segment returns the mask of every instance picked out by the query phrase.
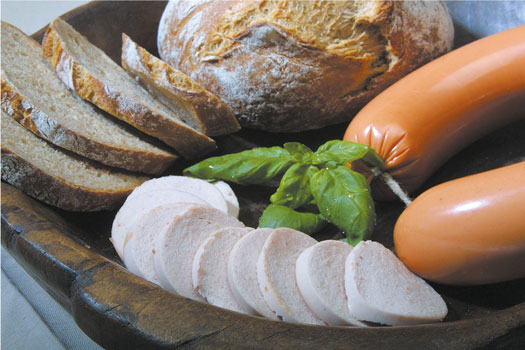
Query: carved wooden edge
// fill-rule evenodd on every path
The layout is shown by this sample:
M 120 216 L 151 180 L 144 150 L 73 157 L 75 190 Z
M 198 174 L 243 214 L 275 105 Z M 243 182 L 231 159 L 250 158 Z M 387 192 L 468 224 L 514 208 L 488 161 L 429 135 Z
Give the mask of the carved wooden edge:
M 60 16 L 64 20 L 95 44 L 117 63 L 120 64 L 121 58 L 121 32 L 126 32 L 133 40 L 153 54 L 158 55 L 156 41 L 150 38 L 157 38 L 157 26 L 152 26 L 151 23 L 157 23 L 167 3 L 167 0 L 118 1 L 96 0 L 78 7 Z M 48 26 L 48 24 L 30 36 L 38 42 L 41 43 Z M 94 26 L 93 23 L 106 23 L 102 26 Z M 93 22 L 93 18 L 98 19 Z
M 253 349 L 285 348 L 290 349 L 373 349 L 382 344 L 391 349 L 405 349 L 408 345 L 426 349 L 437 348 L 458 349 L 484 347 L 502 341 L 509 341 L 507 335 L 511 333 L 523 334 L 525 330 L 525 303 L 482 317 L 438 324 L 407 327 L 385 327 L 355 328 L 312 326 L 279 322 L 239 314 L 177 296 L 131 274 L 118 264 L 101 256 L 82 243 L 67 231 L 69 226 L 50 208 L 28 197 L 10 185 L 2 183 L 2 244 L 31 275 L 66 306 L 80 328 L 90 337 L 106 349 L 192 348 L 207 347 L 218 349 L 248 348 Z

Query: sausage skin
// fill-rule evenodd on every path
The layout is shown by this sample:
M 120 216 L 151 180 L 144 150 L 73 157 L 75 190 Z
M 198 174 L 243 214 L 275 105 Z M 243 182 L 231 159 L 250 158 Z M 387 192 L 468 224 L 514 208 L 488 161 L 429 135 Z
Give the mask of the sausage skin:
M 512 29 L 480 39 L 440 57 L 406 76 L 381 93 L 362 109 L 350 123 L 344 136 L 344 140 L 361 143 L 373 147 L 385 161 L 386 169 L 407 193 L 412 193 L 442 164 L 461 149 L 489 132 L 521 118 L 525 118 L 525 24 Z M 393 193 L 376 179 L 371 183 L 374 199 L 393 199 Z
M 413 201 L 402 213 L 396 223 L 394 230 L 394 241 L 397 254 L 408 268 L 423 278 L 440 283 L 458 285 L 476 285 L 493 283 L 525 277 L 525 160 L 515 164 L 443 183 L 424 192 Z

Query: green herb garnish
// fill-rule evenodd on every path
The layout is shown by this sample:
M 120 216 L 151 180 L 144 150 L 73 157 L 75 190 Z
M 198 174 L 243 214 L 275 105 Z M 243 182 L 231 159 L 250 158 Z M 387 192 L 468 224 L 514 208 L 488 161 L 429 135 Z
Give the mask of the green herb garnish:
M 270 204 L 264 211 L 259 220 L 259 227 L 265 227 L 272 228 L 285 227 L 292 228 L 310 235 L 316 232 L 325 226 L 327 222 L 318 214 L 306 212 L 299 212 L 291 208 L 285 206 L 274 204 Z
M 371 147 L 347 141 L 333 140 L 321 145 L 315 153 L 305 145 L 295 142 L 286 143 L 281 147 L 256 148 L 238 153 L 209 158 L 184 170 L 184 175 L 210 180 L 223 180 L 245 185 L 250 184 L 262 184 L 281 177 L 277 190 L 270 198 L 271 203 L 264 212 L 259 221 L 259 227 L 289 227 L 311 234 L 318 230 L 327 222 L 332 223 L 345 233 L 350 244 L 355 245 L 360 241 L 369 238 L 375 223 L 375 210 L 369 186 L 364 176 L 350 169 L 346 163 L 361 159 L 373 167 L 383 170 L 384 162 Z M 312 203 L 315 210 L 311 211 Z

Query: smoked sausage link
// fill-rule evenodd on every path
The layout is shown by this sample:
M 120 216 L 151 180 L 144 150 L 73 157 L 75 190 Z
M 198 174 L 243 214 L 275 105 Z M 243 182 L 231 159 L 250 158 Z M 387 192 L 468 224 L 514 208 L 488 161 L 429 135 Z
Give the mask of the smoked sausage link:
M 515 120 L 525 117 L 525 24 L 478 40 L 438 58 L 406 76 L 381 93 L 362 109 L 348 126 L 343 139 L 372 146 L 385 161 L 387 170 L 408 194 L 416 189 L 442 164 L 461 149 L 486 134 Z M 378 179 L 371 183 L 374 199 L 393 199 L 393 194 Z
M 479 285 L 516 279 L 525 277 L 525 161 L 512 165 L 446 182 L 429 189 L 416 198 L 403 212 L 396 223 L 394 230 L 394 241 L 397 254 L 409 269 L 425 279 L 446 284 L 461 285 Z

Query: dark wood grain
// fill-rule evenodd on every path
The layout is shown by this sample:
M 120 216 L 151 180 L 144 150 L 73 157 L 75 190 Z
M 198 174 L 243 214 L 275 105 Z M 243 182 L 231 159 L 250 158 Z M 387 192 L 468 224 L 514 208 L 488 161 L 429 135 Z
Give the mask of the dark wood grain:
M 9 185 L 2 183 L 2 243 L 19 262 L 71 312 L 80 328 L 106 349 L 192 348 L 227 349 L 241 348 L 252 349 L 375 349 L 386 346 L 390 349 L 406 349 L 407 342 L 419 349 L 469 349 L 483 346 L 496 345 L 501 341 L 518 346 L 524 339 L 525 323 L 525 309 L 524 296 L 516 291 L 525 289 L 523 281 L 505 285 L 519 297 L 515 305 L 492 305 L 491 310 L 479 315 L 460 315 L 463 319 L 440 324 L 408 327 L 373 327 L 369 329 L 314 326 L 284 323 L 239 314 L 187 299 L 168 292 L 129 273 L 117 263 L 100 255 L 75 235 L 75 229 L 56 214 L 53 209 L 28 197 Z M 502 290 L 492 286 L 490 293 L 500 298 Z M 452 308 L 457 301 L 448 297 L 447 301 Z M 470 291 L 468 295 L 482 293 Z M 462 297 L 456 290 L 456 298 Z
M 447 302 L 449 313 L 444 323 L 410 327 L 383 327 L 359 328 L 325 327 L 291 324 L 242 315 L 174 295 L 127 272 L 109 242 L 111 224 L 116 212 L 74 213 L 53 208 L 32 199 L 7 184 L 2 183 L 2 244 L 39 283 L 74 316 L 76 322 L 85 333 L 106 349 L 160 349 L 164 348 L 199 349 L 445 349 L 516 349 L 525 345 L 525 279 L 481 287 L 456 287 L 433 285 Z M 91 3 L 67 14 L 62 17 L 119 63 L 121 32 L 125 33 L 152 52 L 156 54 L 156 28 L 166 2 L 154 1 L 113 2 L 104 1 Z M 520 121 L 495 132 L 473 144 L 449 161 L 423 186 L 422 190 L 441 182 L 525 159 L 525 121 Z M 341 138 L 347 125 L 336 125 L 322 130 L 295 134 L 274 134 L 245 130 L 235 134 L 218 138 L 218 154 L 230 153 L 258 146 L 280 145 L 289 141 L 299 141 L 315 148 L 327 140 Z M 270 186 L 233 186 L 241 205 L 240 219 L 251 227 L 255 225 L 273 190 Z M 393 225 L 403 208 L 400 202 L 377 203 L 378 221 L 373 238 L 393 249 L 392 234 Z M 178 175 L 188 163 L 179 162 L 165 173 Z M 330 227 L 315 237 L 322 240 L 336 235 L 337 231 Z M 42 38 L 45 28 L 33 35 L 38 41 Z M 462 41 L 470 40 L 462 31 Z

